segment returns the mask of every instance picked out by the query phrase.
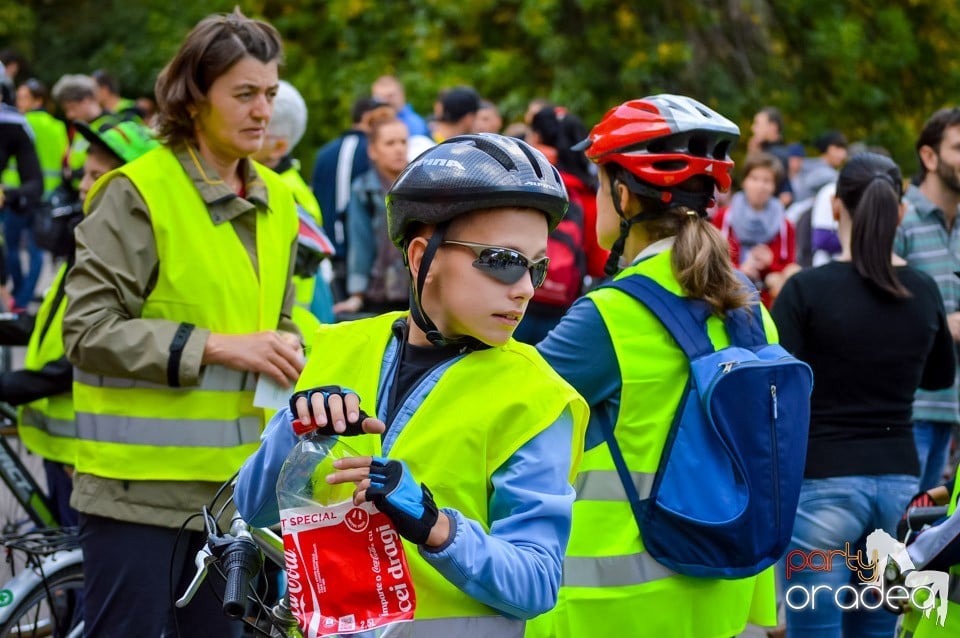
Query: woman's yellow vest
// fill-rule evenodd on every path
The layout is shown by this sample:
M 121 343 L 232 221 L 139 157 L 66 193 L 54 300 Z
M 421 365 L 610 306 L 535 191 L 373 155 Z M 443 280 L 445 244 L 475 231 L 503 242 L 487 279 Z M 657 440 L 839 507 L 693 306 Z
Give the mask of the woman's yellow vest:
M 69 392 L 34 400 L 19 409 L 19 431 L 21 439 L 29 450 L 45 459 L 70 464 L 74 463 L 76 452 L 76 424 L 72 396 Z M 24 363 L 25 370 L 36 371 L 65 356 L 62 332 L 63 315 L 66 307 L 66 298 L 58 292 L 63 284 L 68 265 L 63 264 L 57 273 L 49 291 L 41 304 L 27 348 Z
M 956 565 L 950 568 L 950 584 L 948 592 L 948 607 L 944 626 L 940 626 L 937 622 L 937 606 L 934 602 L 929 617 L 925 617 L 923 613 L 916 609 L 911 609 L 905 623 L 908 629 L 900 634 L 901 638 L 960 638 L 960 565 Z M 960 479 L 955 480 L 947 515 L 954 515 L 957 509 L 957 503 L 960 496 Z M 916 628 L 910 634 L 909 627 L 915 624 Z M 920 604 L 932 604 L 925 601 Z
M 584 399 L 551 369 L 534 348 L 512 340 L 503 346 L 468 353 L 450 366 L 411 417 L 389 452 L 390 458 L 406 461 L 413 477 L 430 488 L 439 507 L 451 507 L 489 530 L 488 508 L 492 476 L 517 450 L 557 420 L 566 408 L 573 412 L 574 432 L 571 480 L 579 464 L 588 412 Z M 389 313 L 371 319 L 322 326 L 314 341 L 315 355 L 309 361 L 297 385 L 297 390 L 335 384 L 354 390 L 361 399 L 361 407 L 369 414 L 377 414 L 383 355 L 392 336 L 391 324 L 406 313 Z M 415 545 L 403 541 L 417 597 L 416 619 L 489 616 L 499 613 L 464 594 L 423 559 Z M 382 455 L 380 436 L 374 434 L 350 438 L 349 445 L 362 454 Z
M 624 489 L 606 442 L 586 451 L 575 484 L 577 490 L 571 538 L 567 550 L 559 602 L 555 610 L 528 624 L 527 636 L 583 637 L 588 636 L 668 636 L 672 638 L 728 638 L 742 631 L 747 622 L 776 625 L 773 569 L 755 577 L 738 580 L 714 580 L 682 576 L 662 566 L 647 554 Z M 689 367 L 687 358 L 655 316 L 633 298 L 616 290 L 600 288 L 589 293 L 609 332 L 621 371 L 622 385 L 615 434 L 634 483 L 642 499 L 649 494 L 679 400 L 687 382 Z M 682 294 L 670 268 L 670 250 L 626 268 L 617 278 L 637 272 L 648 275 L 672 293 Z M 721 320 L 712 316 L 707 325 L 710 340 L 719 347 L 730 344 Z M 769 315 L 764 315 L 767 334 L 774 338 L 776 333 Z
M 218 333 L 240 334 L 277 329 L 287 284 L 290 253 L 297 231 L 297 215 L 289 191 L 271 170 L 255 165 L 269 195 L 269 209 L 256 211 L 256 248 L 259 274 L 230 222 L 214 224 L 203 200 L 173 152 L 163 146 L 123 166 L 96 183 L 88 200 L 116 174 L 126 175 L 137 188 L 149 211 L 159 259 L 158 280 L 144 303 L 139 318 L 189 323 Z M 223 481 L 232 475 L 258 446 L 264 411 L 253 406 L 254 374 L 212 365 L 204 367 L 198 387 L 175 387 L 126 378 L 105 377 L 75 369 L 74 396 L 78 428 L 77 471 L 107 478 L 133 480 Z

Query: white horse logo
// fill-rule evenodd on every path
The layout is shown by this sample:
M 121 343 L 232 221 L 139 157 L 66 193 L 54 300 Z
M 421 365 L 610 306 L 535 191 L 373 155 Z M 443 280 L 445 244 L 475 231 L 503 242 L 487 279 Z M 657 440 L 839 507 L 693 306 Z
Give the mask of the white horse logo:
M 944 627 L 948 608 L 947 594 L 949 586 L 949 573 L 927 570 L 917 570 L 903 543 L 898 542 L 883 530 L 877 529 L 866 537 L 867 558 L 872 560 L 874 566 L 873 577 L 864 583 L 884 589 L 884 574 L 889 561 L 893 560 L 904 577 L 903 583 L 910 593 L 910 601 L 923 610 L 925 618 L 929 618 L 936 600 L 937 616 L 937 624 Z M 913 590 L 922 587 L 928 590 L 933 600 L 921 607 L 916 605 Z

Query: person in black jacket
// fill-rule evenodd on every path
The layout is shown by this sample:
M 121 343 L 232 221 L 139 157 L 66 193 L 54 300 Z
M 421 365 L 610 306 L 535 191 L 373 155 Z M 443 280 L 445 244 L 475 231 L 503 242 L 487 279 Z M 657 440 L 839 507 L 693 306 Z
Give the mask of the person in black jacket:
M 24 116 L 12 106 L 4 103 L 0 105 L 0 173 L 6 168 L 11 159 L 16 160 L 16 167 L 19 178 L 19 185 L 0 184 L 0 209 L 14 215 L 29 215 L 38 204 L 43 192 L 43 176 L 36 150 L 32 132 Z M 0 254 L 0 286 L 6 286 L 8 274 L 6 270 L 4 254 Z M 7 295 L 5 291 L 2 296 L 5 302 Z

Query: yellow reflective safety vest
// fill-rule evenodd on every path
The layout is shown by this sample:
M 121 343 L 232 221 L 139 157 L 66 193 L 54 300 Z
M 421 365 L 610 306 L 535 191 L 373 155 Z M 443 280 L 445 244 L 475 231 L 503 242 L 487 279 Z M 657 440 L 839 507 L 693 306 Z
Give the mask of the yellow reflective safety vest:
M 310 188 L 303 179 L 299 172 L 299 163 L 295 161 L 293 166 L 282 173 L 279 173 L 280 177 L 293 194 L 295 201 L 309 213 L 316 223 L 322 227 L 322 213 L 318 201 Z
M 76 425 L 72 394 L 67 392 L 35 400 L 20 407 L 19 412 L 19 431 L 22 441 L 30 451 L 45 459 L 73 465 L 76 454 Z M 24 366 L 25 370 L 38 371 L 47 364 L 62 358 L 65 354 L 62 332 L 63 317 L 66 306 L 66 298 L 61 292 L 68 265 L 63 264 L 57 273 L 49 291 L 42 301 L 26 351 Z
M 47 195 L 62 182 L 62 164 L 68 144 L 67 128 L 64 122 L 56 118 L 46 111 L 42 110 L 35 110 L 23 114 L 34 134 L 35 147 L 43 176 L 43 191 Z M 11 158 L 0 179 L 4 184 L 15 186 L 20 184 L 19 175 L 17 171 L 15 158 Z
M 301 333 L 304 346 L 307 356 L 311 351 L 315 335 L 321 324 L 320 320 L 307 309 L 298 303 L 294 305 L 291 318 L 298 327 Z
M 585 400 L 550 367 L 533 347 L 512 340 L 503 346 L 472 352 L 460 358 L 445 371 L 426 399 L 418 406 L 388 454 L 407 463 L 414 477 L 432 490 L 438 507 L 452 507 L 489 530 L 490 477 L 521 447 L 556 421 L 566 408 L 573 413 L 574 433 L 571 481 L 579 463 L 588 412 Z M 361 399 L 361 405 L 368 414 L 377 414 L 377 403 L 384 353 L 392 337 L 392 322 L 408 313 L 394 312 L 359 321 L 322 325 L 314 342 L 315 351 L 326 355 L 311 357 L 298 382 L 297 390 L 335 384 L 351 388 Z M 489 632 L 506 624 L 516 626 L 518 622 L 501 617 L 495 610 L 470 598 L 421 558 L 416 546 L 403 540 L 415 588 L 417 602 L 415 620 L 452 619 L 436 635 L 503 635 Z M 348 444 L 361 454 L 382 455 L 380 435 L 352 436 Z
M 577 494 L 558 605 L 555 610 L 528 623 L 527 636 L 578 638 L 589 636 L 661 636 L 673 638 L 728 638 L 742 631 L 748 622 L 776 626 L 774 578 L 772 568 L 755 577 L 736 580 L 704 579 L 680 575 L 659 564 L 647 554 L 630 505 L 606 442 L 586 451 L 575 484 Z M 622 379 L 619 410 L 613 429 L 640 498 L 649 495 L 678 403 L 689 376 L 688 359 L 653 314 L 634 299 L 616 290 L 601 288 L 588 293 L 604 321 L 617 356 Z M 669 250 L 626 268 L 617 278 L 636 273 L 646 274 L 676 295 L 682 292 L 671 270 Z M 712 316 L 706 325 L 710 339 L 718 348 L 730 344 L 721 320 Z M 777 335 L 771 319 L 763 314 L 768 336 Z
M 270 209 L 256 211 L 257 273 L 231 222 L 214 223 L 198 191 L 172 151 L 161 146 L 98 180 L 88 201 L 117 174 L 126 175 L 137 188 L 149 210 L 160 264 L 157 282 L 144 303 L 139 318 L 189 323 L 218 333 L 241 334 L 277 329 L 287 284 L 291 248 L 297 232 L 297 215 L 289 191 L 272 171 L 259 165 L 254 166 L 267 188 Z M 77 471 L 111 479 L 142 480 L 222 481 L 231 476 L 258 446 L 264 413 L 252 405 L 256 375 L 210 364 L 203 369 L 198 387 L 174 387 L 132 379 L 101 376 L 75 369 L 74 394 L 78 428 Z
M 294 311 L 293 319 L 301 329 L 305 345 L 309 346 L 319 320 L 310 311 L 316 284 L 316 277 L 303 278 L 298 276 L 293 277 L 296 296 L 296 302 L 300 309 Z M 299 172 L 299 164 L 295 161 L 293 166 L 279 175 L 291 191 L 297 204 L 307 211 L 317 224 L 322 228 L 322 213 L 318 202 L 310 188 L 305 182 Z
M 960 565 L 956 565 L 950 568 L 949 590 L 947 595 L 948 605 L 944 626 L 940 626 L 937 622 L 937 602 L 922 601 L 921 605 L 932 604 L 932 609 L 929 617 L 925 617 L 923 612 L 917 609 L 911 609 L 906 619 L 904 631 L 899 635 L 903 638 L 960 638 Z M 960 479 L 954 481 L 954 486 L 948 510 L 948 515 L 954 515 L 957 509 L 958 498 L 960 498 Z M 911 633 L 910 628 L 915 625 L 915 629 Z

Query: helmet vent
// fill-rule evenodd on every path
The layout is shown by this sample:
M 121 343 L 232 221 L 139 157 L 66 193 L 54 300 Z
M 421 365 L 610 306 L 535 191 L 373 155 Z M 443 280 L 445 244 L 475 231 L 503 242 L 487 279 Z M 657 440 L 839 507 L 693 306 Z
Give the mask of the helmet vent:
M 507 170 L 512 171 L 518 170 L 517 166 L 511 157 L 497 145 L 481 136 L 478 135 L 467 138 L 474 143 L 475 147 L 493 158 Z M 450 138 L 454 140 L 458 138 Z
M 520 149 L 525 155 L 532 166 L 538 178 L 543 179 L 543 173 L 539 162 L 530 149 L 525 145 L 518 145 Z
M 708 152 L 708 141 L 704 136 L 696 135 L 692 135 L 688 141 L 688 150 L 691 155 L 702 157 L 706 157 Z
M 667 172 L 683 170 L 687 167 L 688 163 L 682 160 L 664 160 L 655 162 L 652 164 L 655 169 Z

